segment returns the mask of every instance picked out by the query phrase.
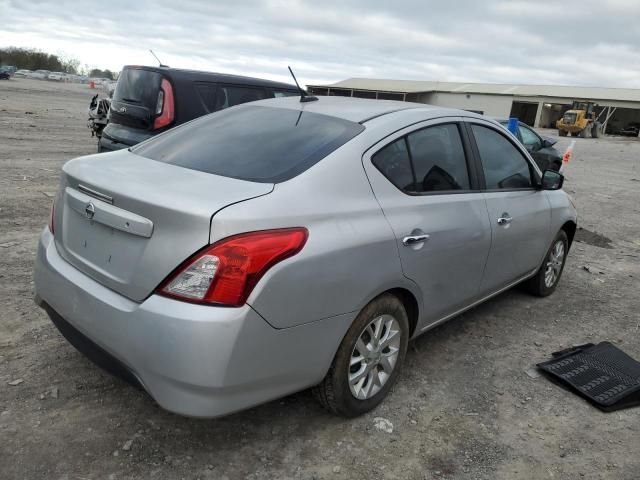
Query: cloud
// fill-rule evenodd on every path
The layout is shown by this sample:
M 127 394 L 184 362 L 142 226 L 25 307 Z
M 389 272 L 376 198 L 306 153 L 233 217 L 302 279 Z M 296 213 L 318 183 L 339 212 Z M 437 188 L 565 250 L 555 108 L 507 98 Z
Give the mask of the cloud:
M 95 3 L 76 1 L 32 1 L 0 0 L 0 46 L 12 45 L 37 48 L 78 58 L 85 64 L 118 70 L 125 64 L 154 64 L 147 49 L 152 48 L 166 64 L 177 67 L 203 69 L 290 81 L 285 67 L 291 64 L 303 83 L 312 84 L 331 82 L 357 76 L 425 80 L 637 87 L 640 76 L 640 54 L 637 40 L 640 36 L 640 2 L 632 0 L 484 1 L 365 0 L 312 2 L 305 0 L 255 0 L 230 2 L 199 0 L 165 1 L 137 1 L 111 0 L 97 9 Z

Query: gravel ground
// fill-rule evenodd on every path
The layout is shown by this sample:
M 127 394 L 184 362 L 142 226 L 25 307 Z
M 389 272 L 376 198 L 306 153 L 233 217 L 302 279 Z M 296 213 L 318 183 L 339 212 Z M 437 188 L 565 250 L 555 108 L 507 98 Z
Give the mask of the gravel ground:
M 605 414 L 541 377 L 532 378 L 525 372 L 554 351 L 576 344 L 610 340 L 640 360 L 640 141 L 620 138 L 577 139 L 574 159 L 567 169 L 565 188 L 578 203 L 580 229 L 557 292 L 546 299 L 533 298 L 515 289 L 497 297 L 417 339 L 410 346 L 403 374 L 392 395 L 376 411 L 351 421 L 333 417 L 318 407 L 307 391 L 218 420 L 191 420 L 162 411 L 147 395 L 99 370 L 68 344 L 32 300 L 32 268 L 38 235 L 47 220 L 61 165 L 70 158 L 96 151 L 86 123 L 86 109 L 92 92 L 85 86 L 55 84 L 37 80 L 14 79 L 0 84 L 0 478 L 4 479 L 122 479 L 126 478 L 297 479 L 638 479 L 640 468 L 640 408 Z M 562 138 L 558 145 L 563 149 L 571 139 Z

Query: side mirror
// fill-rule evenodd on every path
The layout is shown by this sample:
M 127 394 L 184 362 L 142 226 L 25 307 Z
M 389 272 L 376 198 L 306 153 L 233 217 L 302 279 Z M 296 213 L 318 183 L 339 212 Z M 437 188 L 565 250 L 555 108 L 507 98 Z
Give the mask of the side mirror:
M 558 190 L 562 188 L 564 180 L 564 176 L 560 173 L 554 170 L 545 170 L 542 177 L 541 182 L 541 190 Z
M 551 147 L 557 143 L 557 140 L 553 138 L 547 137 L 542 137 L 543 142 L 542 143 L 543 148 L 546 148 Z

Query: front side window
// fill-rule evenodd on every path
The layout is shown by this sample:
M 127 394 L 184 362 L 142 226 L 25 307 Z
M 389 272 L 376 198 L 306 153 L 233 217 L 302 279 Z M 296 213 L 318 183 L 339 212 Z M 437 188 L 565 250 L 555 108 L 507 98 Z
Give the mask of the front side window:
M 532 188 L 531 172 L 529 163 L 517 148 L 501 134 L 494 130 L 477 124 L 471 126 L 480 156 L 487 189 L 511 189 Z
M 415 192 L 429 192 L 447 190 L 470 190 L 470 185 L 466 162 L 466 158 L 457 125 L 453 124 L 446 124 L 427 128 L 408 134 L 407 139 L 416 179 L 415 186 Z

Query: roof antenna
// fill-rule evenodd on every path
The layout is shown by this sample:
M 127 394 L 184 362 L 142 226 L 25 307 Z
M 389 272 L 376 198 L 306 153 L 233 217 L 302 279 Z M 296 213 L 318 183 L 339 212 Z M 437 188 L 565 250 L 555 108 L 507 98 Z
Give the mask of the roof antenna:
M 169 68 L 168 65 L 164 65 L 156 55 L 153 51 L 154 50 L 149 49 L 150 52 L 155 58 L 158 62 L 160 67 L 164 67 Z
M 291 74 L 296 84 L 300 93 L 300 102 L 302 103 L 316 101 L 318 100 L 318 98 L 314 96 L 310 95 L 307 94 L 300 86 L 290 66 L 288 66 L 289 71 Z

